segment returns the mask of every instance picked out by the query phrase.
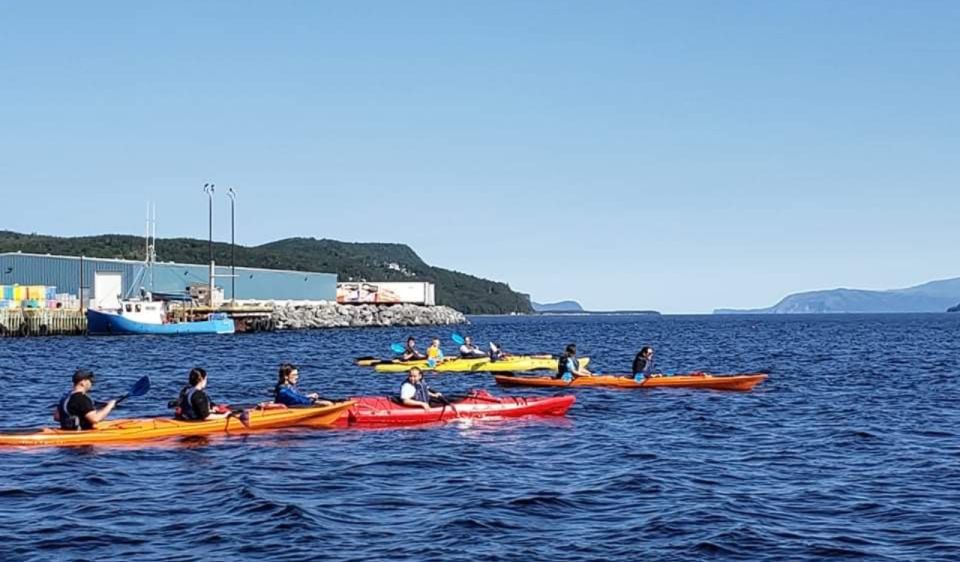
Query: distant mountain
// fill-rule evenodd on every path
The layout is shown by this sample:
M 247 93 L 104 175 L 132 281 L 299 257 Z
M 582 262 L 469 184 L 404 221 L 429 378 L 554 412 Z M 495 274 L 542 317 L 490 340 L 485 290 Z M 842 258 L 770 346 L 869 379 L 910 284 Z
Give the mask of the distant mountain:
M 540 313 L 549 312 L 583 312 L 583 309 L 578 302 L 569 300 L 552 303 L 540 303 L 532 302 L 531 304 L 534 312 Z
M 960 312 L 960 304 L 957 305 L 952 307 L 947 310 L 947 312 Z
M 934 281 L 908 288 L 881 291 L 849 289 L 843 288 L 799 293 L 788 296 L 772 307 L 756 309 L 715 309 L 714 314 L 791 314 L 814 313 L 900 313 L 923 312 L 943 312 L 960 301 L 960 278 Z
M 514 291 L 506 284 L 428 265 L 407 245 L 392 243 L 356 243 L 314 238 L 290 238 L 252 247 L 236 246 L 236 262 L 238 266 L 336 273 L 339 281 L 426 281 L 435 283 L 437 304 L 447 305 L 465 313 L 480 314 L 506 314 L 514 312 L 526 313 L 532 311 L 528 296 Z M 144 260 L 144 241 L 142 237 L 127 235 L 105 235 L 68 238 L 0 231 L 0 253 L 21 251 L 31 253 Z M 156 240 L 158 260 L 202 264 L 208 261 L 208 243 L 204 240 L 179 238 Z M 213 249 L 215 261 L 220 264 L 230 264 L 231 247 L 228 243 L 214 242 Z

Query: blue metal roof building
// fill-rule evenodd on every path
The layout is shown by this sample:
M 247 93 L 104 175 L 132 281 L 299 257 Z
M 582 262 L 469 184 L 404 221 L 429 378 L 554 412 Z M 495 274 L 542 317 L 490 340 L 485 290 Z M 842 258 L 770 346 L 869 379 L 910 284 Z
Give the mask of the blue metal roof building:
M 122 275 L 124 295 L 136 294 L 140 286 L 156 292 L 182 292 L 190 285 L 207 283 L 209 266 L 205 265 L 156 262 L 147 272 L 143 262 L 125 260 L 17 253 L 0 253 L 0 285 L 44 285 L 57 287 L 57 292 L 79 295 L 81 279 L 84 289 L 93 287 L 95 272 L 118 272 Z M 216 274 L 224 276 L 215 279 L 215 285 L 223 289 L 225 298 L 235 298 L 241 300 L 336 300 L 336 274 L 241 267 L 236 268 L 236 295 L 231 295 L 230 266 L 216 266 Z

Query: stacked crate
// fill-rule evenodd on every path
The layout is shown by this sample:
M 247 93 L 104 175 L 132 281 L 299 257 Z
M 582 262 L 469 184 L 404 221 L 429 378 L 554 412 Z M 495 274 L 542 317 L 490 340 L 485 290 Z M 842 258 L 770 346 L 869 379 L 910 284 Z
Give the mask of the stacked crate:
M 56 308 L 60 307 L 55 287 L 50 287 L 43 285 L 18 285 L 0 285 L 0 309 L 33 309 Z

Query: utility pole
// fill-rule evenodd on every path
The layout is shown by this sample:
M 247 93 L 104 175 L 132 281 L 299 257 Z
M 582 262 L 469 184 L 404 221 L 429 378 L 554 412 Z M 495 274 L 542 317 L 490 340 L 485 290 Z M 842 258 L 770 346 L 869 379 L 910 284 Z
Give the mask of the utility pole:
M 235 287 L 236 283 L 235 262 L 235 209 L 236 193 L 232 187 L 229 187 L 227 193 L 231 201 L 231 303 L 235 305 Z
M 208 196 L 208 229 L 209 233 L 208 242 L 209 269 L 208 292 L 208 307 L 213 308 L 214 276 L 215 278 L 215 263 L 213 257 L 212 238 L 213 196 L 215 192 L 215 184 L 211 183 L 204 184 L 204 191 Z

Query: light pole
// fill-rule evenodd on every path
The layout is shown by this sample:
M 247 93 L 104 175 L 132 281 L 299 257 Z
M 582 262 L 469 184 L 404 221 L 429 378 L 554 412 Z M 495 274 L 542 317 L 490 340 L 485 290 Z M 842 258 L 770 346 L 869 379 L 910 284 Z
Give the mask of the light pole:
M 235 286 L 236 282 L 235 263 L 235 209 L 236 193 L 232 187 L 228 188 L 227 194 L 231 201 L 231 302 L 235 303 Z
M 209 267 L 208 296 L 208 306 L 212 308 L 214 300 L 213 298 L 215 267 L 213 258 L 212 239 L 212 216 L 213 196 L 215 192 L 215 184 L 211 183 L 204 184 L 204 191 L 208 196 L 208 224 L 209 230 L 208 245 Z

